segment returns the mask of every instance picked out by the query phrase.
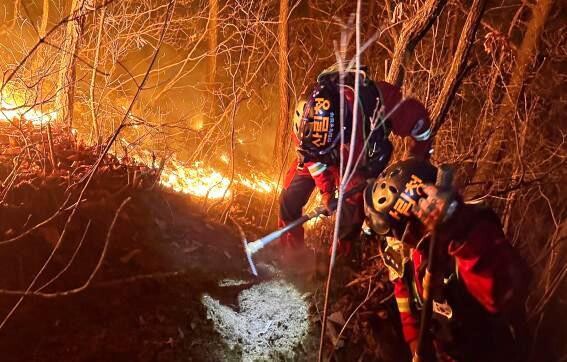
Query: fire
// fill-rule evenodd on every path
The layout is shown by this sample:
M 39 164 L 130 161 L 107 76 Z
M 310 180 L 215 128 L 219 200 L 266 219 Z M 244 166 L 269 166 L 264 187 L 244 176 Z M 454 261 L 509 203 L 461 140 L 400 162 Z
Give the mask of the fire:
M 278 189 L 278 185 L 267 177 L 257 173 L 252 173 L 248 175 L 236 174 L 231 185 L 230 179 L 222 172 L 199 161 L 195 162 L 188 166 L 174 158 L 167 162 L 162 171 L 160 178 L 160 184 L 177 192 L 190 194 L 196 197 L 214 199 L 230 198 L 237 187 L 245 188 L 255 193 L 270 194 Z M 32 107 L 26 106 L 25 94 L 6 86 L 0 95 L 0 121 L 24 120 L 38 126 L 51 122 L 57 118 L 58 113 L 54 111 L 42 112 Z M 204 127 L 205 119 L 204 115 L 198 114 L 191 119 L 191 127 L 199 131 Z M 150 152 L 141 151 L 140 155 L 143 162 L 149 164 Z M 229 164 L 230 160 L 228 154 L 224 153 L 220 156 L 220 161 L 225 164 Z M 120 140 L 125 143 L 130 144 L 124 139 Z M 237 142 L 243 142 L 240 138 Z
M 196 131 L 200 131 L 204 129 L 205 123 L 205 115 L 201 113 L 199 113 L 191 118 L 190 121 L 190 128 Z
M 278 185 L 274 182 L 269 180 L 266 178 L 261 178 L 258 174 L 253 174 L 249 177 L 245 177 L 239 174 L 239 182 L 244 186 L 256 192 L 263 193 L 270 193 L 278 189 Z
M 314 218 L 305 222 L 304 227 L 307 229 L 311 229 L 318 225 L 324 218 L 324 216 L 320 216 L 315 218 Z
M 230 160 L 229 156 L 227 155 L 229 154 L 223 153 L 220 157 L 221 162 L 222 162 L 227 165 L 229 164 Z
M 167 162 L 161 173 L 160 184 L 177 192 L 189 194 L 202 198 L 216 199 L 229 198 L 233 193 L 233 188 L 241 186 L 257 193 L 268 194 L 278 190 L 277 184 L 264 175 L 253 173 L 246 176 L 239 174 L 235 175 L 231 186 L 230 178 L 217 169 L 205 165 L 204 162 L 198 161 L 188 166 L 174 158 Z M 26 120 L 37 126 L 52 122 L 57 116 L 57 112 L 41 112 L 25 105 L 24 97 L 13 91 L 5 90 L 0 97 L 0 121 Z M 193 119 L 194 126 L 202 129 L 204 121 L 202 117 L 198 116 Z M 230 160 L 228 154 L 222 154 L 220 158 L 223 163 L 228 164 Z M 149 161 L 150 152 L 142 152 L 142 160 Z M 126 139 L 121 140 L 126 143 Z
M 174 155 L 166 161 L 161 172 L 159 184 L 176 192 L 188 194 L 201 198 L 218 199 L 229 199 L 234 193 L 244 189 L 256 193 L 269 195 L 279 191 L 282 188 L 268 176 L 257 172 L 249 171 L 244 175 L 239 173 L 235 174 L 231 184 L 230 179 L 230 174 L 213 167 L 203 161 L 197 161 L 190 164 L 183 163 Z M 146 150 L 139 150 L 134 153 L 137 160 L 147 165 L 155 163 L 155 156 L 150 152 Z M 226 164 L 229 160 L 228 154 L 222 153 L 219 161 Z M 126 139 L 122 138 L 119 141 L 126 145 L 131 145 Z
M 4 121 L 23 120 L 30 122 L 36 126 L 40 126 L 50 122 L 57 118 L 57 112 L 53 111 L 49 112 L 42 112 L 26 105 L 23 99 L 25 97 L 18 97 L 18 95 L 13 92 L 8 92 L 5 90 L 0 96 L 0 121 Z
M 177 192 L 189 194 L 202 198 L 216 199 L 229 198 L 232 194 L 232 188 L 239 187 L 243 187 L 256 193 L 265 194 L 269 194 L 278 190 L 278 185 L 267 177 L 260 174 L 252 174 L 247 177 L 239 174 L 234 177 L 231 188 L 229 188 L 230 184 L 230 178 L 217 169 L 205 165 L 203 161 L 197 161 L 187 167 L 173 157 L 167 164 L 162 171 L 160 180 L 160 184 Z
M 177 192 L 189 194 L 199 197 L 207 197 L 211 199 L 219 199 L 225 197 L 229 197 L 231 194 L 228 188 L 230 181 L 219 172 L 211 168 L 203 166 L 202 162 L 195 162 L 189 167 L 184 166 L 176 160 L 170 160 L 170 167 L 165 167 L 161 175 L 160 184 Z

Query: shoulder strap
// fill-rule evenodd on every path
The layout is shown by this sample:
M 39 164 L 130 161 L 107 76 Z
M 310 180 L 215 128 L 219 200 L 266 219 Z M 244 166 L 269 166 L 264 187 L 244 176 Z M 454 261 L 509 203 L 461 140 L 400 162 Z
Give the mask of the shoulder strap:
M 370 119 L 374 114 L 379 100 L 381 100 L 381 96 L 375 83 L 368 76 L 368 66 L 362 66 L 358 69 L 352 67 L 348 68 L 344 64 L 344 85 L 354 89 L 355 78 L 357 75 L 361 77 L 362 82 L 360 84 L 358 102 L 362 110 L 365 123 L 365 130 L 367 133 L 370 129 Z M 317 78 L 317 83 L 335 84 L 338 88 L 340 80 L 340 69 L 339 64 L 334 64 L 320 73 Z

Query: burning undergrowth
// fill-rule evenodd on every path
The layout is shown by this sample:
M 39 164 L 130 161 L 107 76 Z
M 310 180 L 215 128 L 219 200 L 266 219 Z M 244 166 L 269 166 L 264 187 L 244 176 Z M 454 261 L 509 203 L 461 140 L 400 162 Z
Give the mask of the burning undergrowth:
M 56 250 L 53 261 L 68 260 L 85 239 L 105 240 L 114 214 L 125 200 L 131 200 L 132 206 L 127 206 L 125 212 L 115 215 L 119 220 L 129 220 L 135 226 L 134 235 L 148 225 L 140 225 L 144 208 L 153 206 L 144 205 L 145 199 L 155 197 L 163 199 L 163 190 L 186 194 L 195 209 L 203 212 L 210 211 L 210 215 L 225 215 L 228 211 L 231 217 L 246 226 L 253 226 L 258 234 L 262 229 L 257 221 L 261 221 L 261 214 L 254 212 L 255 206 L 267 207 L 277 186 L 260 173 L 235 174 L 230 178 L 213 167 L 206 166 L 199 162 L 187 165 L 173 158 L 157 162 L 154 156 L 147 151 L 135 152 L 116 152 L 114 147 L 102 157 L 104 145 L 88 145 L 76 139 L 72 132 L 50 124 L 37 124 L 22 116 L 0 123 L 0 246 L 6 246 L 0 253 L 7 257 L 17 249 L 20 241 L 38 263 L 52 250 Z M 22 287 L 27 277 L 15 276 L 8 285 Z M 166 223 L 157 219 L 146 221 L 161 231 Z M 97 258 L 92 258 L 89 267 Z

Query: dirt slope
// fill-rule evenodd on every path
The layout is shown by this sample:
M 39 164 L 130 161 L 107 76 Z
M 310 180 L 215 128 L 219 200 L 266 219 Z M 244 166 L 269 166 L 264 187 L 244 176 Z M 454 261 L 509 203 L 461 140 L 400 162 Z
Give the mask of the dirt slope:
M 209 221 L 181 196 L 161 193 L 148 193 L 134 199 L 126 208 L 117 225 L 111 241 L 110 253 L 91 287 L 81 294 L 51 299 L 28 297 L 12 319 L 0 332 L 0 349 L 3 361 L 201 361 L 268 359 L 294 359 L 294 350 L 305 358 L 309 355 L 297 341 L 304 339 L 307 330 L 296 331 L 290 347 L 286 341 L 289 336 L 288 325 L 276 316 L 280 308 L 250 312 L 257 304 L 253 295 L 266 299 L 270 285 L 279 285 L 281 290 L 273 292 L 272 299 L 293 293 L 294 301 L 303 311 L 305 323 L 302 328 L 307 324 L 307 307 L 300 292 L 265 267 L 263 271 L 263 279 L 252 279 L 245 260 L 240 239 L 229 227 Z M 244 340 L 226 340 L 223 329 L 235 327 L 225 320 L 227 315 L 238 316 L 237 325 L 247 318 L 279 320 L 279 325 L 257 326 L 261 333 Z M 58 290 L 77 283 L 71 276 L 52 288 Z M 5 296 L 1 298 L 3 311 L 16 300 Z M 80 268 L 82 264 L 79 256 L 72 268 Z M 262 348 L 274 351 L 271 355 L 262 352 Z M 97 253 L 96 247 L 90 247 L 90 253 Z M 82 275 L 71 270 L 70 275 Z M 261 292 L 254 294 L 254 287 Z M 208 301 L 208 309 L 202 301 Z M 88 244 L 97 244 L 91 239 Z

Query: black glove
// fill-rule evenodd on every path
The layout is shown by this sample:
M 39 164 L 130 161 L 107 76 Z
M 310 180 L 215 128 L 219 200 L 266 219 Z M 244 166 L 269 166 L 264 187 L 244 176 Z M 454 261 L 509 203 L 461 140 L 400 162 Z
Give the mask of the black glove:
M 336 197 L 334 192 L 330 193 L 323 193 L 322 196 L 322 201 L 323 205 L 326 209 L 324 215 L 329 216 L 334 213 L 337 207 L 338 201 Z

